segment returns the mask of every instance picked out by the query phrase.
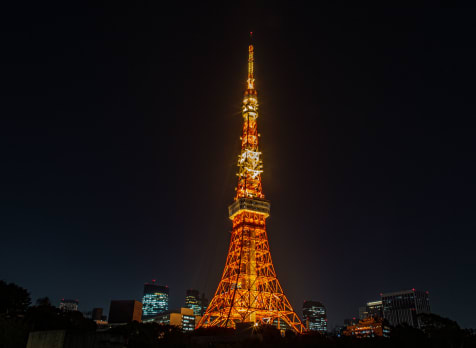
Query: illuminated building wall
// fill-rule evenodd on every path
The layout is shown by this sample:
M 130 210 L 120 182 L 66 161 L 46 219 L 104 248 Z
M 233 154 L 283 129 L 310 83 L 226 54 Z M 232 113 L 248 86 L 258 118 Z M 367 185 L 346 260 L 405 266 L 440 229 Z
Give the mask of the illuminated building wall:
M 317 301 L 304 301 L 302 310 L 303 314 L 303 319 L 308 330 L 321 332 L 322 333 L 327 333 L 327 317 L 326 310 L 325 306 L 321 303 Z
M 359 338 L 367 338 L 381 336 L 388 337 L 391 329 L 382 323 L 384 322 L 380 319 L 376 319 L 371 317 L 364 319 L 360 320 L 355 324 L 347 326 L 344 330 L 342 334 L 346 336 L 353 336 Z
M 381 294 L 384 318 L 388 321 L 390 325 L 395 326 L 402 324 L 407 324 L 414 327 L 419 328 L 421 325 L 418 318 L 418 314 L 423 313 L 430 313 L 430 308 L 428 292 L 413 289 L 411 290 L 407 290 L 396 292 Z
M 189 308 L 180 308 L 180 310 L 175 310 L 165 313 L 160 314 L 152 319 L 147 320 L 147 322 L 155 322 L 159 324 L 166 325 L 170 325 L 179 327 L 185 332 L 189 332 L 194 330 L 196 324 L 201 317 L 193 314 L 193 309 Z
M 190 289 L 186 291 L 185 303 L 185 307 L 193 310 L 194 315 L 202 315 L 202 310 L 201 301 L 199 295 L 199 291 L 194 289 Z
M 78 300 L 70 299 L 61 299 L 59 306 L 59 309 L 63 311 L 78 311 L 79 306 L 79 302 Z
M 152 318 L 160 314 L 168 311 L 169 307 L 169 290 L 167 286 L 162 286 L 155 283 L 155 281 L 152 283 L 148 283 L 144 284 L 143 307 L 143 311 L 142 315 L 143 319 L 147 319 Z
M 383 305 L 381 300 L 377 300 L 379 301 L 371 301 L 366 303 L 366 306 L 359 307 L 359 319 L 366 319 L 371 317 L 381 319 L 379 318 L 383 318 Z
M 367 317 L 371 317 L 380 319 L 383 318 L 383 305 L 381 300 L 377 301 L 375 301 L 367 302 L 366 307 Z

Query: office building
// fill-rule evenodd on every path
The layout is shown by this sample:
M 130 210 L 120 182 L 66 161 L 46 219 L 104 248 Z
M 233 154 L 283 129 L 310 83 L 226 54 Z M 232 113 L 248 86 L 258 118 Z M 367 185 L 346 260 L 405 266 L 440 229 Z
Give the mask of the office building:
M 199 291 L 194 289 L 190 289 L 186 291 L 185 303 L 185 307 L 193 310 L 194 315 L 201 315 L 202 313 L 202 308 L 200 298 Z
M 395 326 L 402 324 L 407 324 L 416 328 L 422 327 L 419 320 L 418 315 L 422 313 L 430 313 L 430 308 L 428 291 L 422 291 L 411 289 L 412 290 L 407 290 L 389 293 L 381 294 L 384 318 L 388 321 L 390 325 Z
M 324 305 L 320 302 L 316 301 L 304 301 L 303 308 L 302 307 L 303 319 L 304 323 L 307 329 L 311 331 L 316 331 L 322 333 L 327 333 L 327 320 L 326 309 Z
M 79 300 L 67 299 L 62 298 L 60 302 L 59 309 L 63 311 L 78 311 L 79 305 Z
M 366 338 L 380 336 L 388 337 L 390 332 L 390 328 L 383 324 L 383 319 L 376 319 L 371 317 L 364 319 L 360 320 L 352 325 L 347 326 L 343 331 L 342 334 L 346 336 L 351 336 L 359 338 Z
M 111 324 L 118 324 L 129 323 L 134 321 L 141 322 L 142 310 L 142 303 L 134 300 L 114 300 L 110 302 L 109 318 L 108 322 Z
M 165 286 L 158 285 L 154 279 L 151 283 L 145 283 L 144 285 L 143 306 L 142 310 L 143 310 L 142 316 L 143 320 L 153 318 L 159 314 L 167 312 L 169 308 L 168 306 L 169 302 L 169 288 Z
M 383 318 L 383 308 L 382 301 L 380 300 L 378 301 L 373 301 L 367 302 L 365 306 L 359 307 L 359 319 L 361 320 L 369 318 L 374 318 L 379 319 Z M 353 325 L 357 324 L 357 322 L 356 322 L 351 325 Z M 350 325 L 350 323 L 347 324 Z
M 189 332 L 194 330 L 196 325 L 201 317 L 197 315 L 194 315 L 193 309 L 189 308 L 179 308 L 181 309 L 171 311 L 157 315 L 154 319 L 148 319 L 147 322 L 155 322 L 159 324 L 166 325 L 171 325 L 176 326 L 181 328 L 183 332 Z

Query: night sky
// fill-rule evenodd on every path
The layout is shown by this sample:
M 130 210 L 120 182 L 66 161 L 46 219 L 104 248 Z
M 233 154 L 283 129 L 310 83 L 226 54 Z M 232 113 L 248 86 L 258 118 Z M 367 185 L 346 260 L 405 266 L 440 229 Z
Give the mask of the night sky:
M 47 295 L 56 306 L 61 298 L 79 298 L 81 311 L 108 306 L 111 299 L 142 299 L 143 283 L 154 279 L 169 286 L 171 307 L 183 305 L 186 288 L 197 288 L 212 297 L 224 268 L 231 227 L 227 215 L 237 181 L 236 159 L 240 149 L 242 95 L 246 82 L 248 31 L 254 31 L 256 82 L 261 107 L 258 122 L 264 164 L 263 189 L 272 206 L 267 227 L 274 264 L 283 289 L 300 316 L 303 299 L 316 299 L 326 304 L 331 328 L 347 317 L 357 316 L 359 306 L 379 298 L 379 293 L 415 288 L 429 291 L 432 311 L 457 321 L 463 327 L 476 327 L 475 147 L 475 11 L 467 9 L 323 9 L 253 6 L 228 8 L 206 6 L 166 8 L 159 5 L 128 8 L 112 5 L 108 7 L 50 6 L 39 2 L 33 7 L 25 5 L 3 9 L 1 50 L 0 199 L 0 279 L 27 287 L 34 300 Z

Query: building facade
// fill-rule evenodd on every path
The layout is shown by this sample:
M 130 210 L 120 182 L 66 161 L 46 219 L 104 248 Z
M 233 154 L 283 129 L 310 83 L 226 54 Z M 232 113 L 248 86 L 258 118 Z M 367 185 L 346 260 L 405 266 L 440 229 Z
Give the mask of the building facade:
M 379 301 L 373 301 L 367 302 L 365 306 L 359 307 L 359 319 L 361 320 L 369 318 L 383 319 L 383 305 L 381 300 L 377 300 Z
M 322 333 L 327 333 L 327 315 L 325 306 L 321 302 L 315 301 L 304 301 L 302 311 L 303 315 L 303 319 L 307 329 L 311 331 L 316 331 Z
M 371 318 L 370 317 L 378 319 L 382 319 L 383 317 L 383 307 L 382 300 L 378 300 L 380 301 L 373 301 L 367 302 L 366 307 L 367 317 Z
M 59 306 L 59 309 L 63 311 L 78 311 L 79 306 L 79 302 L 78 300 L 68 299 L 63 299 L 65 298 L 61 299 Z
M 199 291 L 194 289 L 190 289 L 186 291 L 185 303 L 185 307 L 193 310 L 194 315 L 202 315 L 202 309 Z
M 359 338 L 364 338 L 375 337 L 379 336 L 388 337 L 391 329 L 384 324 L 382 319 L 376 319 L 372 317 L 368 317 L 370 318 L 363 319 L 352 325 L 347 326 L 343 331 L 342 334 L 346 336 L 351 336 Z
M 111 324 L 120 324 L 129 323 L 134 321 L 141 322 L 142 312 L 142 303 L 134 300 L 113 300 L 110 304 L 109 316 L 108 321 Z
M 422 327 L 417 314 L 426 313 L 430 313 L 430 307 L 428 291 L 422 291 L 411 289 L 412 290 L 407 290 L 389 293 L 381 294 L 383 310 L 383 315 L 390 325 L 395 326 L 403 324 L 407 324 L 416 328 Z
M 153 318 L 158 315 L 167 312 L 169 308 L 169 288 L 165 286 L 158 285 L 154 279 L 153 282 L 144 284 L 144 289 L 142 313 L 142 319 L 148 319 Z
M 189 308 L 181 308 L 178 310 L 173 310 L 166 313 L 162 313 L 152 319 L 148 319 L 147 322 L 155 322 L 159 324 L 176 326 L 181 328 L 183 332 L 189 332 L 194 330 L 196 325 L 201 317 L 194 314 L 193 309 Z

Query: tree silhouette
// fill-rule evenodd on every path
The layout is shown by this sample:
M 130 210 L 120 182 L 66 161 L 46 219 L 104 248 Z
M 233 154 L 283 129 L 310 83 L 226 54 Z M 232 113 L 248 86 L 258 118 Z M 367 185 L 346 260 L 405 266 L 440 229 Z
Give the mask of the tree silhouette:
M 435 314 L 420 314 L 419 319 L 422 325 L 422 330 L 430 340 L 434 346 L 460 347 L 464 339 L 465 333 L 455 321 L 440 316 Z
M 24 314 L 30 305 L 31 301 L 30 295 L 27 290 L 13 283 L 8 284 L 4 281 L 0 281 L 0 315 L 12 316 L 16 316 Z

